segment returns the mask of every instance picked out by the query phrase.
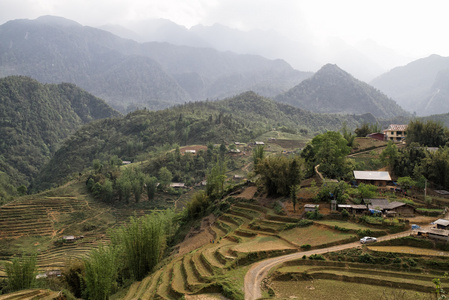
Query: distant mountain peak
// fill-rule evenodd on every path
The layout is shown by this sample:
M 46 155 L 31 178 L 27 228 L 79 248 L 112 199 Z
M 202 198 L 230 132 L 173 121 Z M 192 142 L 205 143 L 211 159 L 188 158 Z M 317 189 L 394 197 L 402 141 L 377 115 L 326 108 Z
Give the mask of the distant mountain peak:
M 358 114 L 372 113 L 375 117 L 385 118 L 399 116 L 404 116 L 408 114 L 398 105 L 392 100 L 366 83 L 356 79 L 352 75 L 333 64 L 326 64 L 310 78 L 305 80 L 285 93 L 276 97 L 277 101 L 287 103 L 300 108 L 314 112 L 323 113 Z
M 76 26 L 77 27 L 82 27 L 82 25 L 72 20 L 67 19 L 62 17 L 50 15 L 45 15 L 39 17 L 35 19 L 35 21 L 49 25 L 57 26 L 70 27 Z

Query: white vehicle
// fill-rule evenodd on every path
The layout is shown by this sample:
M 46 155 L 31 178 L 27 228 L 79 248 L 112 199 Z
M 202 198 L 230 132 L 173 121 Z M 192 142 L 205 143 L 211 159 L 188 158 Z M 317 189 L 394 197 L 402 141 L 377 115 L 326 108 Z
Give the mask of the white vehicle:
M 366 236 L 368 237 L 364 237 L 360 239 L 360 243 L 363 244 L 368 243 L 377 242 L 377 239 L 374 237 L 370 237 Z

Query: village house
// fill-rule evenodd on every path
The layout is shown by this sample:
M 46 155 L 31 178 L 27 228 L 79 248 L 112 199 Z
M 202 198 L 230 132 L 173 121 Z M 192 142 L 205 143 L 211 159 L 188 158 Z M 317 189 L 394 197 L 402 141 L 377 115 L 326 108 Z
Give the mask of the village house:
M 319 205 L 315 204 L 306 204 L 304 205 L 305 211 L 306 212 L 312 212 L 316 210 L 314 209 L 319 209 Z
M 449 241 L 449 230 L 441 229 L 437 229 L 434 228 L 430 229 L 420 229 L 416 231 L 416 235 L 421 237 L 425 237 L 436 240 L 447 242 Z
M 408 125 L 404 125 L 392 124 L 384 131 L 385 136 L 385 140 L 390 141 L 399 142 L 405 139 L 407 134 L 407 129 Z
M 389 172 L 385 171 L 353 171 L 354 177 L 357 183 L 358 184 L 362 183 L 375 185 L 376 186 L 386 186 L 389 181 L 391 181 L 391 178 Z
M 185 150 L 184 153 L 196 154 L 196 150 Z
M 366 205 L 368 205 L 368 210 L 382 211 L 380 212 L 387 216 L 393 217 L 398 216 L 407 217 L 411 217 L 415 215 L 415 208 L 408 204 L 401 202 L 396 201 L 392 202 L 389 202 L 388 199 L 364 199 L 363 202 Z
M 386 140 L 385 139 L 385 134 L 383 133 L 370 133 L 372 134 L 368 134 L 366 137 L 382 141 Z
M 443 219 L 439 219 L 434 222 L 435 226 L 436 224 L 437 229 L 440 229 L 449 230 L 449 220 Z

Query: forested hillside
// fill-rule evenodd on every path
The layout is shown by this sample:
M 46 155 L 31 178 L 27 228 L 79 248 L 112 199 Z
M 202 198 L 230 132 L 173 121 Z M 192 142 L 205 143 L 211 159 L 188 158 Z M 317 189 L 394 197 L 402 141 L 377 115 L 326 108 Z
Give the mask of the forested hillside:
M 0 26 L 0 76 L 17 75 L 25 75 L 47 83 L 70 82 L 103 99 L 115 108 L 125 112 L 138 108 L 161 109 L 184 102 L 229 97 L 251 89 L 265 96 L 273 96 L 287 90 L 312 74 L 298 71 L 282 60 L 270 60 L 254 55 L 240 55 L 229 52 L 220 52 L 212 49 L 176 46 L 164 43 L 152 43 L 140 44 L 131 40 L 124 39 L 105 31 L 81 25 L 75 22 L 57 17 L 46 16 L 33 20 L 18 20 L 10 21 Z
M 85 168 L 91 166 L 94 159 L 106 161 L 112 156 L 131 161 L 145 160 L 152 152 L 160 150 L 164 145 L 183 145 L 196 144 L 246 142 L 252 141 L 261 134 L 276 128 L 292 132 L 300 133 L 306 136 L 311 136 L 319 132 L 341 128 L 345 122 L 349 128 L 353 128 L 362 123 L 376 121 L 371 114 L 362 115 L 340 116 L 321 114 L 315 114 L 264 98 L 252 92 L 247 92 L 238 96 L 220 101 L 212 101 L 190 103 L 159 111 L 140 110 L 129 114 L 123 118 L 110 119 L 93 122 L 83 127 L 65 141 L 61 148 L 39 176 L 35 187 L 39 189 L 46 188 L 62 182 L 67 175 L 80 173 Z
M 29 184 L 58 148 L 61 141 L 77 130 L 80 126 L 93 120 L 118 116 L 120 114 L 109 107 L 104 101 L 93 96 L 71 84 L 52 84 L 44 85 L 30 78 L 21 76 L 12 76 L 0 79 L 0 171 L 8 175 L 15 186 Z
M 285 93 L 276 97 L 276 101 L 287 103 L 297 107 L 315 112 L 324 113 L 361 114 L 366 113 L 370 113 L 379 118 L 390 118 L 398 116 L 406 116 L 409 114 L 392 100 L 374 88 L 363 82 L 356 79 L 346 72 L 335 65 L 327 64 L 320 69 L 313 77 L 305 80 Z

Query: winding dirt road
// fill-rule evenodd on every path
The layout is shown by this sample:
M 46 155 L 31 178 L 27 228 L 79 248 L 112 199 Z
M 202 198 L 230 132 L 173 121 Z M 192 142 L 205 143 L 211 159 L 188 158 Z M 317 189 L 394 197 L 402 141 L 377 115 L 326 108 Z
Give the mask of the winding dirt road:
M 304 255 L 308 256 L 312 254 L 322 254 L 324 253 L 338 251 L 351 248 L 361 247 L 360 242 L 356 242 L 325 248 L 295 253 L 273 258 L 267 259 L 254 264 L 246 274 L 244 279 L 245 295 L 245 300 L 254 300 L 262 297 L 261 286 L 263 279 L 266 278 L 270 270 L 274 267 L 282 263 L 300 258 Z M 379 242 L 407 236 L 411 234 L 411 230 L 403 232 L 389 235 L 377 238 Z

